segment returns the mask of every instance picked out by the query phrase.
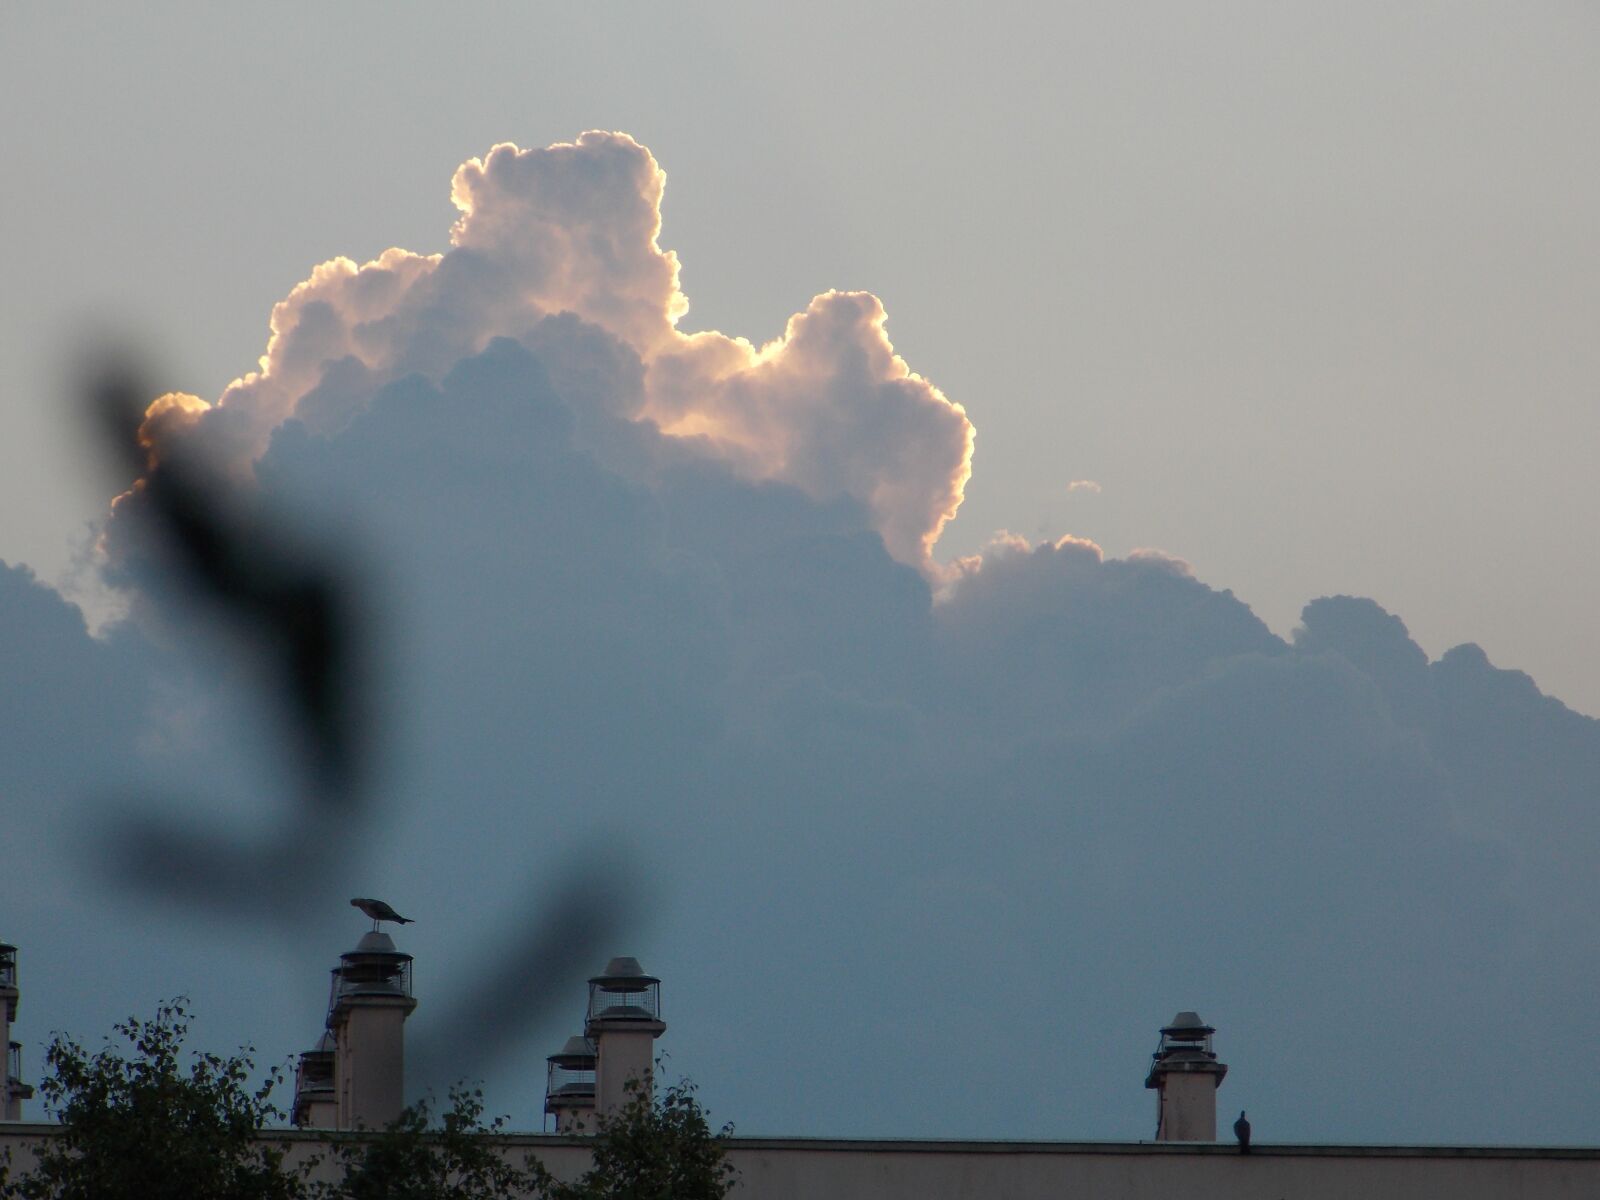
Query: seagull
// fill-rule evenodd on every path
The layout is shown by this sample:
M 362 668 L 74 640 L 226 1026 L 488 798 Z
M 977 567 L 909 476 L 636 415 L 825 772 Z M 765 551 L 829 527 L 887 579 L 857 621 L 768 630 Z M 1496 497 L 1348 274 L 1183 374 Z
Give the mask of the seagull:
M 353 898 L 350 902 L 352 906 L 356 907 L 373 920 L 373 927 L 376 932 L 380 921 L 389 921 L 402 924 L 414 922 L 400 915 L 386 901 L 370 898 Z
M 1243 1109 L 1233 1127 L 1240 1146 L 1240 1152 L 1246 1154 L 1250 1153 L 1251 1126 L 1247 1119 Z

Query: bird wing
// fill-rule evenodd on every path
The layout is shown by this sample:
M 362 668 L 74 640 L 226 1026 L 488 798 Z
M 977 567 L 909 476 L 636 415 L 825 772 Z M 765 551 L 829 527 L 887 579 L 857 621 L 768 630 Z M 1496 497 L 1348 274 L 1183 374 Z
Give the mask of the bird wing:
M 366 915 L 375 921 L 392 921 L 400 923 L 411 923 L 410 919 L 400 916 L 394 908 L 382 900 L 371 898 L 353 898 L 350 903 L 357 907 Z

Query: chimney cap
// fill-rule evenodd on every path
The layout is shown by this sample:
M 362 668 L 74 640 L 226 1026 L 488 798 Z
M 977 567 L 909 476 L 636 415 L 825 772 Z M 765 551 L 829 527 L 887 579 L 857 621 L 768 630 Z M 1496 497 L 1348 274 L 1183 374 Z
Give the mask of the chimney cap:
M 558 1052 L 549 1056 L 547 1061 L 559 1067 L 578 1069 L 593 1068 L 597 1055 L 593 1043 L 581 1035 L 570 1036 Z
M 390 935 L 381 931 L 369 931 L 362 936 L 355 947 L 340 956 L 346 965 L 357 962 L 374 963 L 399 963 L 412 961 L 413 956 L 398 950 Z
M 1186 1010 L 1176 1014 L 1170 1024 L 1161 1029 L 1163 1036 L 1180 1040 L 1200 1040 L 1216 1032 L 1215 1028 L 1204 1023 L 1196 1012 Z
M 618 956 L 611 959 L 601 974 L 590 978 L 590 983 L 611 990 L 642 990 L 649 985 L 661 983 L 659 978 L 645 974 L 638 959 L 630 956 Z

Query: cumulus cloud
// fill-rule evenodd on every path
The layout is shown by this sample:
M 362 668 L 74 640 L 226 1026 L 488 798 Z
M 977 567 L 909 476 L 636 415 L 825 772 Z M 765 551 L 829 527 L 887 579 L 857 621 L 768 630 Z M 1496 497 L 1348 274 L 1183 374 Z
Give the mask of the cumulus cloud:
M 749 1132 L 1138 1138 L 1150 1130 L 1143 1070 L 1157 1026 L 1190 1006 L 1218 1025 L 1230 1089 L 1285 1140 L 1583 1140 L 1597 1082 L 1574 1054 L 1598 970 L 1578 954 L 1595 903 L 1600 728 L 1466 646 L 1430 663 L 1395 616 L 1350 596 L 1314 600 L 1287 641 L 1180 559 L 1154 550 L 1111 558 L 1089 540 L 998 537 L 980 554 L 935 571 L 929 554 L 965 483 L 973 433 L 960 409 L 893 355 L 878 300 L 861 292 L 818 296 L 766 345 L 677 329 L 685 310 L 673 257 L 659 248 L 660 166 L 622 134 L 586 134 L 574 144 L 530 151 L 500 145 L 456 174 L 458 220 L 447 252 L 325 264 L 278 307 L 263 364 L 211 403 L 174 395 L 152 405 L 143 434 L 154 461 L 193 447 L 228 465 L 255 509 L 343 539 L 375 567 L 373 632 L 387 647 L 381 820 L 346 865 L 352 894 L 385 894 L 424 917 L 404 935 L 419 964 L 419 1034 L 451 990 L 521 935 L 482 916 L 565 872 L 596 839 L 623 851 L 578 885 L 653 914 L 622 946 L 669 980 L 672 1061 L 698 1078 L 715 1110 Z M 145 779 L 183 778 L 206 820 L 250 821 L 250 804 L 278 788 L 276 730 L 245 700 L 243 676 L 154 596 L 138 613 L 169 618 L 96 641 L 62 599 L 14 569 L 0 572 L 0 647 L 10 656 L 0 776 L 23 805 L 60 804 L 80 828 L 103 815 L 80 797 Z M 289 1053 L 315 1038 L 328 959 L 357 933 L 339 920 L 265 946 L 233 929 L 161 924 L 54 881 L 71 876 L 76 841 L 36 819 L 9 886 L 52 902 L 22 905 L 7 936 L 31 956 L 29 1012 L 87 1036 L 113 1019 L 84 982 L 86 956 L 151 998 L 184 988 L 219 1019 L 217 1035 Z M 575 978 L 573 1011 L 499 1052 L 494 1104 L 534 1123 L 541 1056 L 572 1032 L 582 994 Z M 107 533 L 118 580 L 141 590 L 148 575 L 131 491 Z M 1047 1032 L 1042 1043 L 993 1036 L 1020 1019 Z M 450 1083 L 448 1058 L 413 1085 Z M 237 986 L 271 973 L 284 990 Z
M 617 340 L 641 361 L 642 385 L 622 412 L 729 464 L 745 478 L 792 483 L 820 501 L 844 497 L 862 503 L 891 552 L 902 561 L 926 569 L 937 534 L 958 509 L 970 468 L 972 428 L 963 411 L 895 354 L 885 331 L 885 309 L 871 294 L 831 292 L 817 297 L 776 337 L 760 346 L 716 332 L 680 333 L 676 325 L 688 309 L 675 254 L 658 245 L 665 174 L 648 151 L 626 135 L 590 131 L 575 142 L 526 151 L 505 143 L 458 168 L 450 194 L 460 214 L 444 254 L 421 255 L 394 248 L 363 266 L 341 257 L 318 266 L 271 314 L 271 338 L 257 370 L 233 382 L 211 408 L 192 398 L 165 397 L 152 407 L 144 435 L 151 444 L 186 435 L 241 471 L 264 450 L 272 429 L 300 415 L 324 429 L 338 425 L 384 384 L 414 371 L 437 381 L 458 361 L 501 337 L 523 337 L 548 318 L 569 315 Z

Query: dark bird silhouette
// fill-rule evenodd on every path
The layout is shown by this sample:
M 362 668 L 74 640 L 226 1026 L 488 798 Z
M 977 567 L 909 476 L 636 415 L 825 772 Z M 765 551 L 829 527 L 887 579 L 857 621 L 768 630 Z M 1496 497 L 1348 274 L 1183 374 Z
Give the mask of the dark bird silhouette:
M 389 921 L 402 924 L 415 922 L 400 915 L 387 903 L 379 899 L 367 898 L 354 898 L 349 902 L 374 921 L 374 930 L 378 929 L 378 922 Z
M 140 434 L 145 390 L 126 367 L 107 367 L 92 385 L 95 407 L 113 445 L 143 486 L 130 493 L 170 552 L 160 560 L 218 606 L 249 645 L 261 652 L 261 661 L 302 740 L 302 748 L 322 805 L 353 806 L 365 759 L 367 715 L 363 710 L 362 612 L 352 572 L 314 551 L 282 522 L 240 506 L 219 470 L 191 449 L 171 447 L 157 460 Z
M 1240 1152 L 1246 1154 L 1250 1153 L 1251 1127 L 1243 1109 L 1233 1126 L 1233 1129 L 1240 1145 Z
M 81 384 L 121 463 L 118 487 L 137 481 L 118 502 L 134 536 L 121 570 L 153 585 L 166 579 L 172 603 L 188 595 L 207 601 L 233 635 L 224 642 L 253 667 L 259 693 L 277 703 L 291 737 L 280 739 L 299 771 L 298 805 L 280 830 L 263 837 L 195 829 L 135 811 L 107 842 L 108 862 L 129 883 L 179 898 L 196 897 L 299 927 L 342 890 L 349 845 L 375 805 L 370 786 L 376 729 L 384 707 L 374 701 L 378 662 L 359 565 L 348 547 L 331 545 L 266 506 L 204 453 L 204 439 L 164 438 L 159 451 L 141 433 L 151 395 L 127 356 L 106 351 Z M 503 927 L 521 931 L 454 990 L 448 1027 L 462 1032 L 419 1039 L 416 1056 L 424 1077 L 444 1081 L 487 1071 L 558 1001 L 555 981 L 580 975 L 580 964 L 601 959 L 638 914 L 636 897 L 612 887 L 598 904 L 583 884 L 596 877 L 629 878 L 640 876 L 597 849 L 574 860 L 549 891 L 507 897 Z M 414 923 L 380 899 L 350 901 L 374 922 Z M 530 910 L 548 914 L 536 926 L 525 918 Z
M 348 551 L 336 553 L 235 485 L 199 445 L 171 438 L 158 455 L 143 428 L 149 395 L 128 355 L 107 350 L 84 378 L 84 390 L 122 465 L 117 482 L 137 481 L 115 503 L 125 535 L 117 569 L 160 605 L 179 604 L 165 619 L 186 622 L 183 594 L 206 602 L 229 634 L 221 641 L 255 669 L 263 695 L 276 701 L 285 723 L 282 743 L 296 751 L 299 805 L 277 829 L 259 834 L 204 829 L 192 819 L 177 822 L 146 812 L 130 812 L 103 841 L 111 873 L 158 894 L 277 917 L 296 926 L 339 888 L 336 875 L 347 843 L 368 807 L 374 662 L 359 584 Z

